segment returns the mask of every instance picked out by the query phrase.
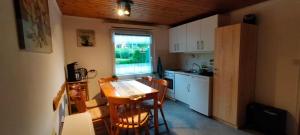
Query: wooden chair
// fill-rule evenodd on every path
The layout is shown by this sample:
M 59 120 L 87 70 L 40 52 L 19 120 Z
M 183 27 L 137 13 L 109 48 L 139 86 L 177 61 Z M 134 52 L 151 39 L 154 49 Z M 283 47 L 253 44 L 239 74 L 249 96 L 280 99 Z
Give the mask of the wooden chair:
M 102 106 L 90 108 L 87 108 L 85 101 L 85 99 L 81 91 L 72 90 L 70 94 L 71 97 L 75 102 L 76 107 L 79 113 L 85 112 L 89 112 L 92 118 L 93 124 L 96 131 L 100 128 L 101 130 L 101 124 L 104 124 L 107 131 L 109 134 L 109 130 L 110 131 L 108 126 L 107 121 L 109 118 L 109 110 L 108 106 Z
M 107 104 L 107 99 L 103 97 L 96 97 L 96 98 L 86 101 L 85 102 L 86 108 L 90 109 L 96 107 L 103 106 Z M 79 85 L 74 85 L 72 86 L 74 90 L 79 91 L 81 91 L 81 86 Z M 85 99 L 87 98 L 85 96 L 87 95 L 82 95 L 84 100 Z
M 162 79 L 152 79 L 151 82 L 151 87 L 158 90 L 159 91 L 158 96 L 158 106 L 161 114 L 163 118 L 164 124 L 168 132 L 169 130 L 166 119 L 165 120 L 165 116 L 163 110 L 163 104 L 165 100 L 165 97 L 168 89 L 167 85 L 168 87 L 168 82 L 166 80 Z M 154 109 L 153 101 L 154 100 L 150 101 L 143 102 L 143 106 L 146 107 L 151 108 L 149 109 Z
M 116 81 L 119 79 L 116 77 L 108 77 L 104 78 L 100 78 L 98 81 L 99 84 L 112 81 Z
M 144 127 L 146 132 L 144 133 L 149 134 L 148 122 L 149 120 L 149 109 L 142 108 L 140 104 L 143 100 L 143 98 L 141 97 L 136 97 L 131 99 L 125 98 L 108 97 L 109 107 L 110 111 L 111 131 L 112 135 L 118 135 L 120 131 L 120 129 L 127 129 L 127 133 L 129 129 L 134 129 L 135 133 L 136 134 L 140 134 L 140 128 Z
M 136 80 L 148 86 L 151 86 L 151 82 L 152 78 L 151 76 L 147 76 L 145 77 L 141 77 L 143 78 Z
M 100 95 L 101 97 L 105 97 L 103 91 L 102 91 L 100 86 L 102 83 L 114 81 L 118 81 L 120 79 L 116 77 L 107 77 L 105 78 L 100 78 L 98 81 L 98 83 L 100 91 Z

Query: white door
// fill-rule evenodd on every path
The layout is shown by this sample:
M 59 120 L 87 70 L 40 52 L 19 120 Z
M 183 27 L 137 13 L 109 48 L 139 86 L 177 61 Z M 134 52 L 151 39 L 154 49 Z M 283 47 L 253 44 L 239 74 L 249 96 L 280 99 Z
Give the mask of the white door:
M 201 48 L 203 48 L 203 51 L 212 51 L 214 50 L 215 38 L 215 30 L 218 26 L 218 15 L 214 15 L 216 16 L 207 17 L 209 18 L 202 19 L 201 24 Z
M 175 28 L 177 28 L 177 33 L 176 31 L 177 37 L 176 39 L 178 43 L 178 47 L 176 51 L 179 52 L 185 52 L 186 50 L 187 34 L 187 27 L 186 27 L 187 25 L 185 24 L 183 25 L 181 25 Z
M 187 24 L 187 52 L 195 52 L 200 50 L 201 32 L 200 33 L 201 20 L 196 20 L 198 21 L 191 22 Z
M 190 84 L 189 102 L 190 108 L 198 112 L 208 116 L 210 112 L 209 113 L 210 96 L 209 79 L 210 78 L 204 77 L 191 76 L 189 81 L 191 85 Z
M 175 99 L 185 103 L 188 104 L 188 78 L 191 76 L 187 75 L 179 74 L 175 74 Z
M 175 28 L 171 28 L 170 30 L 169 28 L 169 51 L 171 52 L 175 52 L 176 50 L 175 51 L 176 37 L 176 29 Z

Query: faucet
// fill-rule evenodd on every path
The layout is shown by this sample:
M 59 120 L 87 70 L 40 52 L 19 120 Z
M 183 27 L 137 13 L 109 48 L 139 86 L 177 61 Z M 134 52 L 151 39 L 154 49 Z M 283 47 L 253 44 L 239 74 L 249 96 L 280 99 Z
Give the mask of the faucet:
M 198 72 L 202 71 L 201 70 L 201 66 L 196 63 L 193 63 L 192 65 L 192 69 L 193 71 L 193 67 L 196 66 L 198 67 Z

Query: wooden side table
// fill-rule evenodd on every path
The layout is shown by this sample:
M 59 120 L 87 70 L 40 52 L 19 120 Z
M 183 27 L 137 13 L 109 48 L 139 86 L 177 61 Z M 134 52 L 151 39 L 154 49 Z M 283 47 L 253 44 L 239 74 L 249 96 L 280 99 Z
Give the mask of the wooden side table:
M 83 94 L 85 98 L 86 96 L 86 101 L 89 100 L 88 82 L 87 80 L 86 80 L 80 80 L 82 81 L 71 82 L 67 82 L 67 88 L 68 104 L 69 114 L 72 114 L 77 113 L 77 110 L 74 100 L 72 100 L 70 96 L 70 92 L 73 90 L 80 90 Z

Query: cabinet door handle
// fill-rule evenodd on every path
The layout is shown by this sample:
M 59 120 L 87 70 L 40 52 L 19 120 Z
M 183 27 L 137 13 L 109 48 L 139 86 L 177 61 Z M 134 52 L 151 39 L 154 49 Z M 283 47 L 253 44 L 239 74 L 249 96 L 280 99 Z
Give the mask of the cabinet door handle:
M 216 69 L 218 68 L 213 68 L 213 73 L 216 74 L 218 70 Z
M 204 48 L 204 42 L 205 41 L 201 40 L 201 50 L 205 49 Z
M 187 90 L 189 93 L 189 85 L 187 85 Z

